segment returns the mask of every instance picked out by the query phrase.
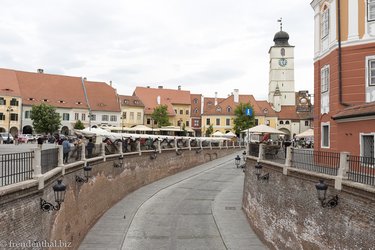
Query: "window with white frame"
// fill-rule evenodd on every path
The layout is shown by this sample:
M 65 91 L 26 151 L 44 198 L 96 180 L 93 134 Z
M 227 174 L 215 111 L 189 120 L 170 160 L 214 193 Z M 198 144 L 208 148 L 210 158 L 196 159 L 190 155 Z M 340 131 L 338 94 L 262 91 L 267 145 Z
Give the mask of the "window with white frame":
M 368 21 L 375 21 L 375 0 L 367 0 L 367 9 Z
M 102 121 L 108 121 L 108 115 L 102 115 Z
M 81 116 L 81 120 L 84 121 L 86 120 L 86 114 L 82 113 Z
M 200 125 L 200 121 L 196 119 L 195 121 L 194 119 L 194 125 L 195 127 L 199 127 Z
M 324 93 L 328 91 L 329 87 L 329 66 L 327 65 L 325 66 L 321 69 L 321 93 Z
M 363 157 L 375 158 L 374 146 L 375 140 L 374 141 L 375 134 L 361 134 L 361 143 L 360 148 L 362 158 Z
M 63 113 L 62 118 L 62 120 L 67 121 L 69 121 L 70 116 L 69 113 Z
M 368 59 L 368 86 L 375 86 L 375 59 L 373 56 L 372 59 Z
M 130 118 L 129 116 L 130 120 L 130 121 L 134 121 L 134 112 L 130 112 Z
M 321 148 L 329 148 L 330 146 L 330 127 L 329 123 L 322 123 L 321 126 Z
M 230 126 L 230 118 L 226 118 L 226 126 Z
M 112 122 L 116 122 L 117 120 L 117 116 L 115 115 L 111 115 L 110 118 L 111 123 Z
M 220 126 L 220 118 L 216 118 L 216 125 L 219 126 Z
M 95 114 L 91 114 L 91 116 L 90 116 L 92 121 L 96 121 L 96 115 Z
M 141 112 L 137 112 L 137 122 L 140 122 L 142 120 L 141 115 L 142 115 Z
M 76 121 L 79 120 L 79 113 L 75 113 L 75 119 Z
M 206 125 L 210 125 L 210 118 L 207 118 L 206 121 Z
M 30 119 L 31 117 L 31 111 L 25 111 L 25 119 Z
M 321 14 L 321 38 L 323 39 L 328 36 L 329 32 L 329 10 L 327 6 L 325 6 L 323 12 Z

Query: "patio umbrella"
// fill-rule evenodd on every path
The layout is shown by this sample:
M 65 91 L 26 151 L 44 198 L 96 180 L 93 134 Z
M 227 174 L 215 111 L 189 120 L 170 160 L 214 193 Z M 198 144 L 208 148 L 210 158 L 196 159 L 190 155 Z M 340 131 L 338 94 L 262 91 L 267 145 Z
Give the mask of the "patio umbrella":
M 296 138 L 305 138 L 312 137 L 314 136 L 314 132 L 313 129 L 309 129 L 305 131 L 297 135 L 296 134 Z
M 212 134 L 212 137 L 221 137 L 225 135 L 219 131 L 216 131 L 216 132 Z
M 285 134 L 285 133 L 279 130 L 273 128 L 269 126 L 264 125 L 262 124 L 242 131 L 240 132 L 251 133 L 262 133 L 279 134 Z
M 233 137 L 236 137 L 236 133 L 235 135 L 234 133 L 230 131 L 230 132 L 227 133 L 222 136 L 227 137 L 231 137 L 229 138 Z

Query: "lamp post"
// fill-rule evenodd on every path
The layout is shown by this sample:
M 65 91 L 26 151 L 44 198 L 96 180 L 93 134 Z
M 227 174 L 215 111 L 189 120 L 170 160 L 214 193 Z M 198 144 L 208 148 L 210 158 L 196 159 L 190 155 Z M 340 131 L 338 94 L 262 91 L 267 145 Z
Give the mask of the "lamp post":
M 7 144 L 9 144 L 10 140 L 10 126 L 11 116 L 11 112 L 13 112 L 13 108 L 10 106 L 9 105 L 6 111 L 8 112 L 8 133 Z

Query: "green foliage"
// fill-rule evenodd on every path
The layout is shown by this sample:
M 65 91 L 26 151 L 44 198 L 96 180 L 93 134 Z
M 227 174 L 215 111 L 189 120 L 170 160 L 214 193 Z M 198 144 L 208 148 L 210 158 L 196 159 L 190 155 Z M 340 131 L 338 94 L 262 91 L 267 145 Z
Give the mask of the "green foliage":
M 32 107 L 31 114 L 32 124 L 34 128 L 37 133 L 52 133 L 56 132 L 61 124 L 61 121 L 59 113 L 57 113 L 55 107 L 43 103 L 39 105 L 33 105 Z
M 84 124 L 79 120 L 75 123 L 74 128 L 74 129 L 81 130 L 85 128 Z
M 253 127 L 255 123 L 254 112 L 252 105 L 249 103 L 240 103 L 236 108 L 234 112 L 235 113 L 234 124 L 234 129 L 236 134 L 238 134 L 241 132 L 240 131 Z M 252 115 L 253 116 L 246 116 L 246 110 L 247 108 L 251 108 L 253 110 Z
M 211 134 L 213 134 L 213 126 L 211 123 L 210 126 L 207 128 L 206 133 L 206 137 L 210 137 Z
M 166 105 L 160 105 L 156 107 L 151 115 L 151 118 L 156 122 L 157 122 L 159 128 L 164 126 L 168 126 L 172 124 L 169 122 L 168 111 L 167 113 L 168 106 Z

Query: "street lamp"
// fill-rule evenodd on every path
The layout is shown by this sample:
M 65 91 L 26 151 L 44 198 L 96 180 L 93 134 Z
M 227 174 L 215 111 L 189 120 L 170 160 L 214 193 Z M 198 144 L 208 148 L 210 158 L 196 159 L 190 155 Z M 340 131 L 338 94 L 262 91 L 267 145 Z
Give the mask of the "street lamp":
M 269 178 L 269 173 L 267 173 L 263 175 L 261 175 L 262 170 L 263 166 L 258 162 L 260 161 L 258 161 L 255 166 L 255 173 L 257 177 L 257 180 L 266 181 L 268 182 Z
M 237 155 L 235 159 L 235 164 L 237 168 L 239 167 L 241 159 L 239 155 Z
M 10 140 L 10 126 L 11 116 L 11 112 L 12 112 L 14 111 L 12 107 L 10 106 L 9 105 L 6 111 L 8 112 L 8 133 L 7 144 L 9 144 Z
M 326 193 L 328 188 L 328 185 L 324 183 L 324 180 L 319 180 L 319 183 L 315 185 L 317 191 L 317 195 L 322 207 L 326 207 L 333 208 L 338 205 L 338 195 L 336 195 L 331 198 L 327 201 Z
M 53 186 L 54 193 L 55 197 L 55 202 L 58 204 L 54 205 L 41 198 L 40 201 L 40 207 L 42 211 L 47 212 L 55 210 L 60 210 L 61 204 L 63 201 L 64 203 L 65 194 L 66 190 L 66 186 L 63 184 L 61 179 L 57 180 L 58 183 Z

